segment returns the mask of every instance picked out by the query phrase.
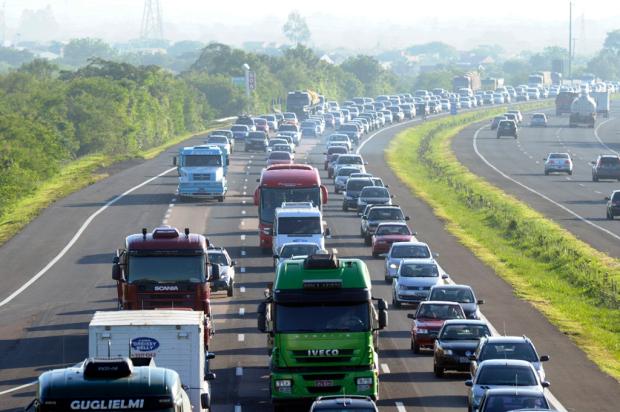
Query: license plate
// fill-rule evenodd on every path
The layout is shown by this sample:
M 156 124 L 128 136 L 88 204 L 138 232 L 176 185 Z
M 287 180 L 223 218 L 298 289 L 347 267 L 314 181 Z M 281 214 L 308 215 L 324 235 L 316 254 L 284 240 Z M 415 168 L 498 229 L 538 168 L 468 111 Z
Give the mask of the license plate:
M 469 363 L 470 361 L 468 357 L 459 357 L 459 362 L 462 363 Z
M 331 380 L 319 380 L 315 381 L 315 386 L 318 387 L 329 387 L 333 386 L 333 381 Z

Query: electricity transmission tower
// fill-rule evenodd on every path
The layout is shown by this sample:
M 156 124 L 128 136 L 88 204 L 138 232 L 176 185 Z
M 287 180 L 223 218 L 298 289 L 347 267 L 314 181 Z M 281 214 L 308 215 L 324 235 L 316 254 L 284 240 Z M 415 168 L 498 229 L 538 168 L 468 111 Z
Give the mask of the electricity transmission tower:
M 140 34 L 142 39 L 163 39 L 163 21 L 160 0 L 145 0 L 144 4 L 144 8 L 141 26 L 141 32 Z

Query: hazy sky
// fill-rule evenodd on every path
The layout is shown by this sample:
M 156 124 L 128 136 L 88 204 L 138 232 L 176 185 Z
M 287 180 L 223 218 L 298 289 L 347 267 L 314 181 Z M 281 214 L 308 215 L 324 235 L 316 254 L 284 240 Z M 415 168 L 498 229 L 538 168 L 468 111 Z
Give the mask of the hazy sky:
M 516 1 L 478 0 L 401 0 L 361 2 L 324 0 L 242 0 L 232 1 L 210 0 L 160 0 L 167 36 L 177 40 L 181 38 L 226 41 L 233 44 L 248 40 L 284 41 L 281 31 L 282 24 L 291 10 L 297 10 L 306 17 L 316 44 L 347 45 L 346 37 L 357 38 L 357 43 L 372 41 L 384 46 L 391 43 L 410 44 L 437 39 L 459 46 L 468 41 L 488 41 L 511 39 L 517 44 L 523 44 L 541 38 L 548 42 L 561 43 L 567 36 L 568 0 L 520 0 Z M 36 9 L 51 5 L 64 37 L 92 35 L 114 40 L 137 37 L 145 0 L 4 0 L 9 30 L 18 26 L 22 11 L 27 8 Z M 574 0 L 575 36 L 594 48 L 601 43 L 606 30 L 620 26 L 620 8 L 618 0 Z M 359 30 L 370 31 L 378 30 L 377 39 Z M 406 38 L 408 33 L 416 33 L 410 38 Z M 341 29 L 344 36 L 337 35 Z

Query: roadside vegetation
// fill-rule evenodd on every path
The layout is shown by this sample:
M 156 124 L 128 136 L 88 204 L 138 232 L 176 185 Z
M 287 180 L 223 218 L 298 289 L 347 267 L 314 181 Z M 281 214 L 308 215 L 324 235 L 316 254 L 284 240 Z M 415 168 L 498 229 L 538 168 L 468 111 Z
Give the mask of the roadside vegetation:
M 513 286 L 518 296 L 530 302 L 586 352 L 599 367 L 620 381 L 620 296 L 615 286 L 620 279 L 620 262 L 594 249 L 528 206 L 478 177 L 458 162 L 450 147 L 452 138 L 467 126 L 502 113 L 501 109 L 474 112 L 428 122 L 399 134 L 392 142 L 386 153 L 388 163 L 402 181 L 414 192 L 432 206 L 436 214 L 446 221 L 447 228 L 480 258 Z M 523 105 L 520 110 L 535 109 L 532 105 Z

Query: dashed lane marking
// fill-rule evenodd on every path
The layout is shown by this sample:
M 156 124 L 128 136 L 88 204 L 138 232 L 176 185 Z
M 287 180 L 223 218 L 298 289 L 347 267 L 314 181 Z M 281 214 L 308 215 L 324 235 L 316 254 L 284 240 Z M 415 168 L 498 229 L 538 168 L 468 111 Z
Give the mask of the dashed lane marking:
M 240 235 L 240 239 L 241 241 L 245 241 L 246 240 L 246 236 L 247 235 L 244 234 Z
M 241 251 L 241 256 L 246 256 L 246 251 L 244 250 Z
M 241 212 L 242 215 L 245 215 L 246 213 L 245 209 L 244 211 L 243 209 Z
M 245 267 L 241 267 L 240 270 L 241 273 L 245 273 L 246 272 L 246 268 Z
M 32 386 L 37 384 L 37 381 L 35 381 L 19 386 L 6 390 L 0 392 L 0 396 L 3 395 L 18 391 L 25 388 Z
M 239 316 L 244 316 L 245 312 L 245 308 L 244 307 L 240 307 L 239 310 Z
M 381 365 L 381 369 L 383 373 L 388 374 L 390 373 L 390 369 L 388 365 L 389 364 L 383 363 Z
M 240 293 L 244 293 L 246 292 L 246 288 L 243 286 L 241 286 L 240 289 Z
M 242 408 L 241 405 L 238 404 L 234 406 L 234 412 L 242 412 Z
M 245 340 L 245 335 L 243 334 L 238 334 L 238 341 L 240 342 L 244 342 Z
M 239 377 L 242 376 L 243 376 L 243 368 L 241 367 L 236 367 L 235 374 L 235 375 Z
M 403 403 L 401 402 L 395 402 L 395 405 L 398 411 L 399 412 L 406 412 L 406 409 Z

